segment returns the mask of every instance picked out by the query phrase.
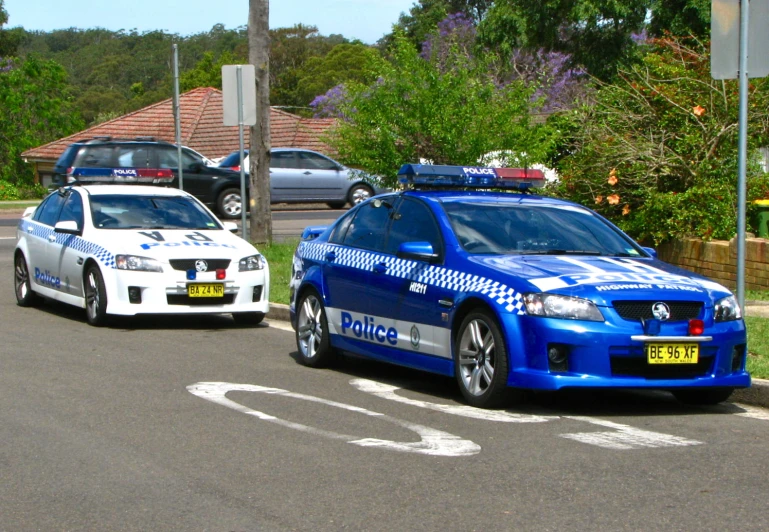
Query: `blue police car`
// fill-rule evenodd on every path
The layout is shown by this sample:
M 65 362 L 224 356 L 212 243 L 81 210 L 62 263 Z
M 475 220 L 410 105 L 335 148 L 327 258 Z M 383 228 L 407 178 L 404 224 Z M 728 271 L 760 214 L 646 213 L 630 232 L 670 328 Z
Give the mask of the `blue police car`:
M 721 284 L 657 260 L 655 251 L 640 246 L 610 222 L 589 209 L 570 202 L 531 194 L 531 189 L 544 185 L 544 176 L 536 170 L 418 165 L 402 166 L 398 177 L 406 190 L 375 197 L 355 207 L 329 227 L 307 227 L 294 255 L 290 310 L 302 364 L 323 367 L 345 352 L 454 377 L 469 405 L 488 408 L 515 397 L 521 390 L 556 390 L 566 388 L 650 388 L 668 390 L 684 403 L 713 404 L 726 400 L 734 389 L 751 385 L 746 368 L 746 329 L 735 296 Z

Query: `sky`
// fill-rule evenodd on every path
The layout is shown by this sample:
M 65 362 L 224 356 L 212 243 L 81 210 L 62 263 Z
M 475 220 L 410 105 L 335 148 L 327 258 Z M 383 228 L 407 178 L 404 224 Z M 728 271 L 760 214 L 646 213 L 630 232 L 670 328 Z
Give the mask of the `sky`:
M 114 31 L 135 29 L 140 32 L 162 30 L 184 36 L 208 31 L 218 22 L 230 30 L 247 24 L 249 0 L 125 0 L 121 1 L 99 0 L 2 0 L 9 18 L 6 28 L 21 26 L 28 30 L 48 31 L 73 27 L 83 29 L 99 27 Z M 270 28 L 289 27 L 299 23 L 316 26 L 322 35 L 340 34 L 349 39 L 356 39 L 372 44 L 391 31 L 391 27 L 398 19 L 401 12 L 408 12 L 417 0 L 271 0 L 270 5 Z

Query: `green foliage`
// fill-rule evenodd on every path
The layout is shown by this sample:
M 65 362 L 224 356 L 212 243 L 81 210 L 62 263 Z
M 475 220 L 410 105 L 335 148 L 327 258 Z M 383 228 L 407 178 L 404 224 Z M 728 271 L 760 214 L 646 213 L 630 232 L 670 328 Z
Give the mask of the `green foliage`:
M 643 29 L 652 0 L 542 0 L 534 2 L 522 2 L 515 0 L 496 0 L 479 27 L 479 38 L 484 45 L 509 53 L 519 47 L 562 52 L 571 55 L 575 64 L 583 66 L 592 75 L 604 80 L 611 79 L 619 65 L 630 63 L 636 48 L 631 36 Z
M 9 201 L 20 200 L 21 198 L 19 191 L 15 184 L 8 182 L 9 181 L 0 180 L 0 201 Z
M 262 245 L 258 246 L 259 252 L 263 254 L 269 264 L 270 274 L 270 294 L 269 298 L 271 302 L 282 304 L 289 304 L 290 295 L 289 292 L 289 284 L 292 274 L 292 261 L 294 252 L 298 244 L 298 240 L 290 240 L 282 243 L 274 242 L 267 245 Z
M 225 51 L 215 60 L 213 51 L 204 53 L 203 58 L 196 64 L 194 68 L 185 72 L 180 75 L 180 91 L 185 92 L 200 87 L 212 87 L 222 89 L 222 65 L 243 64 L 247 62 L 244 58 L 235 58 L 230 51 Z
M 475 59 L 455 52 L 439 64 L 422 59 L 413 45 L 401 34 L 397 34 L 391 51 L 392 63 L 379 62 L 377 71 L 371 73 L 377 80 L 372 86 L 353 82 L 346 87 L 349 100 L 341 104 L 342 118 L 328 140 L 346 163 L 366 170 L 382 177 L 388 186 L 395 186 L 397 169 L 405 162 L 418 162 L 423 159 L 439 164 L 475 164 L 484 154 L 499 150 L 511 150 L 521 155 L 522 164 L 542 162 L 552 142 L 551 129 L 545 125 L 531 125 L 530 102 L 535 88 L 518 81 L 500 86 L 491 74 L 495 57 L 486 55 Z
M 736 227 L 738 86 L 736 82 L 710 79 L 708 47 L 700 42 L 670 39 L 653 41 L 640 64 L 620 72 L 616 84 L 599 84 L 592 103 L 574 111 L 567 117 L 579 127 L 571 129 L 573 137 L 560 164 L 562 178 L 556 192 L 574 200 L 594 207 L 636 238 L 658 244 L 673 237 L 732 238 Z M 754 150 L 769 143 L 769 80 L 754 80 L 750 97 L 749 148 Z M 748 180 L 748 197 L 753 199 L 769 191 L 766 177 L 751 165 Z
M 652 5 L 652 17 L 649 28 L 651 35 L 661 37 L 668 33 L 673 35 L 682 36 L 692 35 L 701 38 L 709 38 L 711 27 L 711 0 L 655 0 Z
M 311 57 L 297 70 L 296 96 L 300 103 L 308 105 L 319 95 L 323 94 L 333 87 L 346 82 L 357 82 L 365 84 L 372 82 L 370 65 L 379 59 L 379 54 L 374 48 L 358 43 L 336 45 L 327 55 Z
M 13 61 L 13 68 L 6 72 L 0 72 L 0 181 L 6 181 L 16 185 L 31 184 L 34 178 L 32 166 L 22 161 L 21 152 L 73 133 L 81 129 L 83 124 L 77 113 L 73 111 L 71 100 L 68 95 L 67 75 L 64 69 L 54 62 L 34 59 Z

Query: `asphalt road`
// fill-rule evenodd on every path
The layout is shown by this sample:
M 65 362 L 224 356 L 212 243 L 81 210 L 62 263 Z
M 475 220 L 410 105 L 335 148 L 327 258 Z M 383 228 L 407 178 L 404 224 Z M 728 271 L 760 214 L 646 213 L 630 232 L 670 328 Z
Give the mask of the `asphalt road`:
M 253 328 L 237 328 L 229 317 L 119 320 L 110 328 L 89 328 L 81 310 L 50 303 L 36 309 L 17 308 L 13 295 L 11 253 L 0 253 L 0 336 L 0 530 L 280 530 L 710 530 L 766 529 L 769 515 L 769 411 L 731 404 L 705 408 L 684 407 L 663 392 L 588 393 L 532 396 L 516 408 L 492 412 L 464 408 L 454 380 L 359 360 L 347 360 L 331 370 L 314 370 L 298 365 L 293 334 L 281 321 Z

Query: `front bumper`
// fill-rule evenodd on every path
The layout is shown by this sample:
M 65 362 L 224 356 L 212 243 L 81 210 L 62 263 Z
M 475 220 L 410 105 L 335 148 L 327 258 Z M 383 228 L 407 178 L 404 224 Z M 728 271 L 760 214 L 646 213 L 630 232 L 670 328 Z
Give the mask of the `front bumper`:
M 507 384 L 512 387 L 545 390 L 556 390 L 564 388 L 644 388 L 667 389 L 715 387 L 741 388 L 750 386 L 750 377 L 745 368 L 745 358 L 747 353 L 745 328 L 742 320 L 715 324 L 711 322 L 704 333 L 713 340 L 699 343 L 700 353 L 697 364 L 648 364 L 643 340 L 631 340 L 631 336 L 643 336 L 641 323 L 626 321 L 591 322 L 509 315 L 503 318 L 511 369 Z M 686 338 L 688 333 L 686 322 L 665 325 L 661 337 Z M 567 353 L 567 362 L 556 369 L 548 360 L 548 350 L 555 346 Z
M 256 312 L 267 313 L 269 309 L 269 271 L 267 267 L 262 270 L 239 272 L 236 264 L 227 270 L 225 280 L 216 280 L 216 275 L 213 271 L 200 273 L 194 281 L 187 280 L 185 272 L 164 267 L 164 272 L 143 272 L 112 269 L 103 272 L 107 293 L 107 312 L 114 315 L 163 314 L 210 314 Z M 188 296 L 187 287 L 191 283 L 224 283 L 224 297 L 192 298 Z M 140 303 L 130 297 L 129 290 L 133 290 L 135 295 L 137 288 L 140 294 Z

